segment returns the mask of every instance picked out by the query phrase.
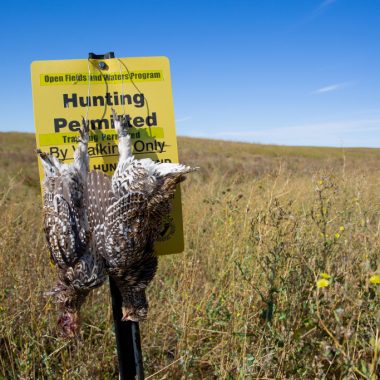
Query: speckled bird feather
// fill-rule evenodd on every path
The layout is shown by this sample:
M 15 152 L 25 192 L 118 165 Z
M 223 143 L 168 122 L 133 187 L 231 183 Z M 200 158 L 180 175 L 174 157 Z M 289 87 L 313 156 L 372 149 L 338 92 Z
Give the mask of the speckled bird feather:
M 117 167 L 112 177 L 112 201 L 105 212 L 104 220 L 99 220 L 99 225 L 96 229 L 103 238 L 98 243 L 103 256 L 106 262 L 108 272 L 114 279 L 123 297 L 123 319 L 142 320 L 146 317 L 148 304 L 145 295 L 145 289 L 154 277 L 157 267 L 157 258 L 154 253 L 154 244 L 162 227 L 163 218 L 171 212 L 171 201 L 174 195 L 177 184 L 185 178 L 185 174 L 196 169 L 178 164 L 164 164 L 156 163 L 150 159 L 136 160 L 132 154 L 130 139 L 125 122 L 113 111 L 114 121 L 118 136 L 119 159 Z M 104 191 L 99 196 L 107 196 Z M 107 203 L 100 200 L 102 204 Z
M 101 285 L 106 277 L 105 263 L 104 259 L 97 250 L 96 235 L 90 228 L 88 217 L 88 195 L 87 190 L 88 154 L 87 150 L 88 136 L 83 127 L 78 146 L 74 153 L 74 162 L 69 165 L 64 164 L 55 158 L 38 150 L 44 170 L 43 190 L 44 196 L 44 230 L 52 261 L 57 267 L 58 282 L 48 294 L 55 296 L 62 309 L 62 314 L 58 322 L 62 330 L 63 335 L 71 337 L 77 333 L 79 322 L 79 314 L 80 308 L 90 290 Z

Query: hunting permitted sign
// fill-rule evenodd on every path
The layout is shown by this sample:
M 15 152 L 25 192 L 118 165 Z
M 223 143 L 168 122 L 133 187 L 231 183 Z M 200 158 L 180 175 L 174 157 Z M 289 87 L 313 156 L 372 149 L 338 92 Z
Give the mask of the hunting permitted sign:
M 156 161 L 178 163 L 178 154 L 169 63 L 167 57 L 145 57 L 143 58 L 124 58 L 47 61 L 34 61 L 31 66 L 32 87 L 37 148 L 68 163 L 72 162 L 83 117 L 87 120 L 90 132 L 90 141 L 88 147 L 91 170 L 101 170 L 112 176 L 117 165 L 118 157 L 117 137 L 112 118 L 112 107 L 120 115 L 124 115 L 129 127 L 133 152 L 136 158 L 150 158 Z M 183 249 L 182 212 L 179 188 L 173 202 L 173 211 L 164 224 L 160 239 L 155 246 L 158 254 L 180 253 Z M 42 167 L 39 161 L 40 179 L 44 178 Z

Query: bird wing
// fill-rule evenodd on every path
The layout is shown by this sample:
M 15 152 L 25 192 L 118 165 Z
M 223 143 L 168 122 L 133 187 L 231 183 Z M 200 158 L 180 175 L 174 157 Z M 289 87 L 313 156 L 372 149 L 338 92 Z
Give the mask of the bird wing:
M 131 193 L 138 192 L 145 193 L 145 194 L 149 193 L 149 189 L 152 185 L 151 183 L 152 179 L 148 172 L 140 162 L 132 157 L 123 162 L 119 160 L 118 166 L 112 178 L 112 188 L 117 198 L 121 198 L 125 195 Z
M 147 243 L 147 231 L 148 225 L 147 204 L 147 200 L 145 196 L 142 192 L 130 192 L 117 200 L 107 211 L 106 224 L 107 235 L 106 240 L 107 261 L 111 267 L 120 267 L 124 268 L 144 253 Z
M 75 264 L 83 255 L 86 252 L 88 243 L 88 228 L 87 213 L 85 205 L 86 191 L 86 179 L 88 167 L 88 155 L 87 151 L 88 135 L 83 127 L 77 148 L 74 153 L 74 163 L 69 165 L 64 164 L 55 157 L 38 150 L 37 151 L 44 169 L 43 191 L 44 195 L 44 228 L 52 260 L 62 270 Z
M 139 161 L 142 166 L 148 171 L 149 175 L 153 175 L 157 177 L 164 177 L 167 175 L 178 173 L 186 174 L 199 169 L 198 167 L 192 167 L 185 165 L 177 163 L 164 163 L 152 161 L 150 158 L 140 159 Z
M 115 268 L 120 267 L 124 268 L 137 258 L 145 250 L 148 224 L 147 205 L 147 199 L 143 192 L 127 190 L 125 176 L 120 175 L 120 186 L 116 188 L 116 196 L 111 187 L 111 178 L 102 172 L 91 172 L 88 177 L 88 217 L 90 230 L 95 238 L 96 251 L 107 260 L 108 267 Z
M 52 176 L 44 179 L 44 228 L 52 260 L 58 267 L 57 273 L 62 285 L 52 292 L 59 297 L 70 292 L 71 296 L 66 298 L 77 304 L 68 305 L 65 300 L 65 307 L 71 307 L 73 310 L 81 304 L 90 290 L 101 285 L 106 280 L 106 272 L 104 259 L 95 249 L 95 235 L 90 229 L 87 210 L 88 198 L 88 186 L 83 181 L 83 177 L 77 168 L 69 166 Z
M 88 251 L 72 266 L 67 268 L 65 272 L 62 277 L 62 280 L 78 291 L 84 291 L 89 290 L 95 288 L 99 286 L 105 281 L 106 277 L 106 272 L 104 259 L 99 255 L 93 254 L 93 251 Z
M 197 168 L 191 168 L 191 167 L 179 164 L 163 163 L 164 164 L 156 163 L 149 159 L 141 160 L 144 167 L 146 167 L 151 176 L 155 178 L 153 189 L 149 194 L 147 207 L 151 222 L 152 230 L 151 228 L 152 239 L 157 240 L 161 231 L 164 218 L 171 213 L 172 205 L 172 201 L 178 184 L 186 179 L 185 174 L 197 170 Z
M 58 175 L 58 176 L 47 178 L 44 184 L 44 229 L 52 260 L 61 268 L 72 265 L 85 253 L 87 244 L 87 225 L 83 209 L 84 200 L 83 191 L 83 184 L 75 176 L 65 175 Z
M 79 291 L 88 290 L 99 286 L 106 280 L 106 273 L 105 262 L 103 257 L 104 245 L 104 225 L 105 213 L 110 204 L 112 203 L 111 178 L 102 172 L 94 171 L 87 175 L 87 184 L 84 195 L 84 209 L 87 210 L 88 231 L 87 250 L 79 259 L 75 264 L 66 269 L 61 279 Z

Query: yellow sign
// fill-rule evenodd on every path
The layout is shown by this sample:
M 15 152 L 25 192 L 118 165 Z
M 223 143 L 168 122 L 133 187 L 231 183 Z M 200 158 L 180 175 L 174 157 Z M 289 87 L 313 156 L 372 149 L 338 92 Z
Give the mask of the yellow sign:
M 101 170 L 112 176 L 116 167 L 118 158 L 117 135 L 113 124 L 111 107 L 120 115 L 125 115 L 129 124 L 133 151 L 136 158 L 150 158 L 156 161 L 178 163 L 178 155 L 169 63 L 167 57 L 147 57 L 145 58 L 123 58 L 80 60 L 36 61 L 31 64 L 32 85 L 37 148 L 69 163 L 73 158 L 82 116 L 89 120 L 90 136 L 89 150 L 90 162 L 90 170 Z M 173 212 L 165 221 L 160 241 L 155 245 L 158 254 L 177 253 L 183 251 L 183 239 L 182 212 L 179 188 L 173 202 Z M 44 178 L 42 167 L 39 162 L 40 179 Z

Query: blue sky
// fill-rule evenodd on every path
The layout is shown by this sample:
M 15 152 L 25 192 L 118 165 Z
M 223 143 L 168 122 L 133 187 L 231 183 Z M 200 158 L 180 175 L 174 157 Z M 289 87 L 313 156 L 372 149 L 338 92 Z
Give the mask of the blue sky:
M 380 2 L 373 0 L 301 0 L 171 1 L 167 0 L 117 1 L 17 1 L 3 5 L 0 16 L 2 61 L 0 99 L 2 119 L 0 131 L 34 131 L 30 74 L 30 64 L 33 60 L 70 59 L 86 58 L 89 51 L 99 52 L 114 51 L 118 57 L 164 55 L 170 57 L 178 135 L 277 144 L 298 145 L 355 146 L 380 147 Z

